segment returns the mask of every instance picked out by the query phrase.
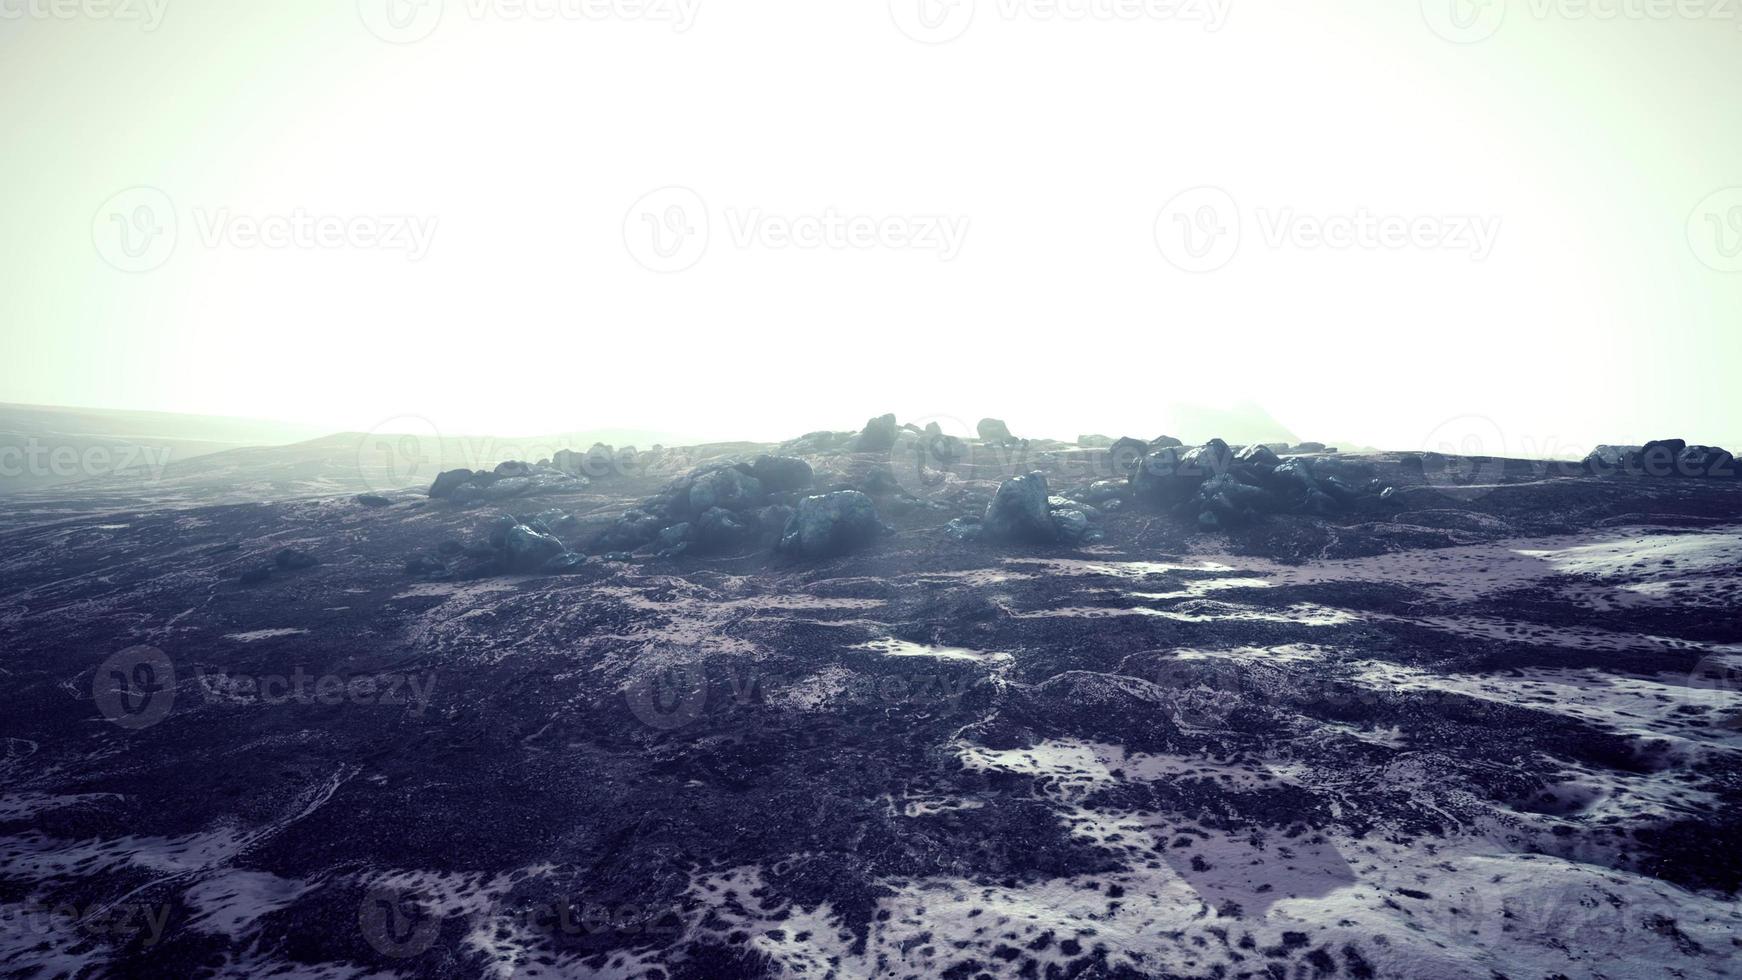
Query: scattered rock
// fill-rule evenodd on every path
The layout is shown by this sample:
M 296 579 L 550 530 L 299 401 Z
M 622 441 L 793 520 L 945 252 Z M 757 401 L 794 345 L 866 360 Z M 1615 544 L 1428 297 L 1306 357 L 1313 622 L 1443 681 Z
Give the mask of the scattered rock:
M 511 570 L 524 572 L 538 569 L 553 557 L 563 554 L 566 550 L 561 541 L 550 535 L 539 532 L 523 524 L 517 524 L 506 532 L 502 546 L 505 557 L 505 565 Z
M 540 571 L 545 574 L 570 574 L 581 570 L 587 563 L 586 557 L 580 554 L 571 552 L 565 552 L 549 558 L 541 567 Z
M 499 478 L 510 478 L 529 477 L 533 475 L 534 469 L 531 464 L 521 461 L 504 461 L 496 466 L 493 472 Z
M 475 475 L 473 471 L 468 469 L 459 469 L 444 472 L 439 474 L 428 492 L 428 496 L 435 499 L 444 499 L 450 497 L 457 488 L 471 482 Z
M 361 494 L 354 498 L 355 502 L 360 505 L 367 508 L 381 508 L 391 506 L 392 502 L 389 498 L 374 494 Z
M 803 459 L 787 456 L 761 455 L 745 466 L 739 467 L 759 482 L 766 492 L 775 493 L 802 490 L 811 487 L 814 477 L 812 467 Z
M 867 546 L 884 530 L 870 497 L 861 492 L 848 490 L 803 498 L 799 503 L 795 513 L 785 528 L 779 547 L 782 552 L 806 558 L 821 558 L 847 554 Z
M 1151 450 L 1150 444 L 1131 437 L 1122 437 L 1110 447 L 1111 472 L 1116 475 L 1129 475 L 1137 465 Z
M 756 478 L 734 467 L 725 467 L 710 471 L 696 478 L 689 490 L 688 498 L 690 514 L 699 515 L 712 508 L 723 508 L 727 510 L 738 510 L 760 505 L 765 495 L 763 484 Z
M 982 523 L 985 535 L 1000 540 L 1044 543 L 1058 540 L 1058 531 L 1050 516 L 1048 500 L 1049 494 L 1045 474 L 1036 472 L 1006 481 L 1000 486 L 986 509 Z
M 858 452 L 886 452 L 892 450 L 896 443 L 898 426 L 895 414 L 888 414 L 870 420 L 854 441 L 853 449 Z
M 1018 442 L 1009 429 L 1005 422 L 997 419 L 985 418 L 978 423 L 976 429 L 981 441 L 988 444 L 997 445 L 1007 445 Z

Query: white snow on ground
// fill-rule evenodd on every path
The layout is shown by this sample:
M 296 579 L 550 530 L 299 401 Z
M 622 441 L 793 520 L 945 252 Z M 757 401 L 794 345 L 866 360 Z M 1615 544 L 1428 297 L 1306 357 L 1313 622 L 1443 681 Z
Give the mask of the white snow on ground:
M 1009 653 L 986 652 L 967 649 L 919 644 L 887 637 L 856 645 L 851 649 L 874 650 L 892 657 L 932 658 L 990 664 L 1011 660 Z
M 198 931 L 222 934 L 238 941 L 250 933 L 261 917 L 287 907 L 315 887 L 306 882 L 281 878 L 265 872 L 230 870 L 202 880 L 184 892 L 183 897 L 195 911 L 188 924 Z

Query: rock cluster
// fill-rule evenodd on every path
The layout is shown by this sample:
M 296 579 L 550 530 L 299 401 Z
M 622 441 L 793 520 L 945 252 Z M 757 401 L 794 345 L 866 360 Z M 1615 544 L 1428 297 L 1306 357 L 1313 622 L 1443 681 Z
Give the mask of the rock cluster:
M 585 564 L 585 557 L 570 550 L 557 535 L 578 528 L 578 521 L 566 511 L 551 508 L 536 515 L 498 515 L 483 524 L 481 540 L 469 545 L 447 540 L 438 546 L 435 555 L 412 555 L 405 561 L 405 573 L 427 579 L 473 578 L 500 573 L 533 573 L 560 574 L 576 570 Z
M 807 461 L 792 456 L 764 455 L 749 461 L 702 467 L 670 483 L 595 537 L 589 550 L 613 554 L 648 549 L 667 557 L 688 553 L 723 553 L 755 546 L 774 546 L 783 553 L 812 559 L 857 551 L 885 530 L 867 493 L 888 489 L 895 481 L 886 468 L 872 470 L 861 487 L 838 487 L 824 494 L 806 494 L 815 477 Z M 882 420 L 872 420 L 873 438 L 884 435 Z M 889 432 L 894 433 L 893 416 L 888 416 Z
M 984 540 L 1007 543 L 1080 545 L 1097 542 L 1103 538 L 1100 509 L 1083 501 L 1050 494 L 1045 474 L 1035 472 L 1002 482 L 980 519 L 958 518 L 945 527 L 947 536 L 960 541 Z
M 1327 516 L 1347 510 L 1366 498 L 1380 498 L 1389 489 L 1373 479 L 1370 465 L 1331 457 L 1281 459 L 1269 446 L 1248 446 L 1236 453 L 1225 441 L 1216 439 L 1193 449 L 1168 448 L 1148 454 L 1128 477 L 1133 497 L 1197 520 L 1200 526 L 1211 529 L 1241 526 L 1264 514 L 1293 513 Z
M 1592 475 L 1603 476 L 1621 475 L 1665 478 L 1672 477 L 1714 479 L 1734 479 L 1742 476 L 1742 468 L 1738 468 L 1731 453 L 1720 447 L 1688 444 L 1680 439 L 1650 441 L 1642 446 L 1598 446 L 1583 461 L 1584 471 Z
M 485 502 L 501 502 L 535 492 L 570 492 L 586 488 L 590 482 L 587 477 L 564 472 L 551 462 L 531 464 L 521 461 L 508 461 L 500 464 L 492 471 L 476 471 L 465 469 L 446 471 L 438 475 L 428 492 L 430 499 L 446 499 L 459 507 Z

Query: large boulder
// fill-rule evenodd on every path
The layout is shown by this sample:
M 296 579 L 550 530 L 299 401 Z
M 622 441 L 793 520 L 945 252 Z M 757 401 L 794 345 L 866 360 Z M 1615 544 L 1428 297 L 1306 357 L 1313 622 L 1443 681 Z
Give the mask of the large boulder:
M 1582 466 L 1589 475 L 1604 476 L 1616 475 L 1624 471 L 1629 458 L 1640 451 L 1643 447 L 1611 445 L 1598 445 L 1584 458 Z
M 739 510 L 759 505 L 765 496 L 765 490 L 760 480 L 734 467 L 725 467 L 699 475 L 690 486 L 688 500 L 690 514 L 699 515 L 712 508 L 723 508 L 727 510 Z
M 1193 473 L 1201 479 L 1207 479 L 1213 476 L 1226 473 L 1233 463 L 1233 454 L 1228 444 L 1219 438 L 1213 439 L 1201 446 L 1186 451 L 1180 458 L 1180 465 L 1183 471 Z
M 858 452 L 887 452 L 893 449 L 896 443 L 898 427 L 896 418 L 892 413 L 869 420 L 864 428 L 854 441 L 853 449 Z
M 884 529 L 870 497 L 859 491 L 846 490 L 802 498 L 787 524 L 779 544 L 779 551 L 804 558 L 821 558 L 847 554 L 861 549 L 871 543 Z
M 506 532 L 502 546 L 507 566 L 514 571 L 532 571 L 540 569 L 547 561 L 566 552 L 565 546 L 553 536 L 539 532 L 523 524 L 517 524 Z
M 1141 440 L 1129 437 L 1122 437 L 1110 447 L 1111 472 L 1115 475 L 1129 475 L 1150 451 L 1150 446 Z
M 1044 543 L 1058 540 L 1058 530 L 1050 515 L 1049 492 L 1045 475 L 1038 471 L 1025 476 L 1014 478 L 1001 484 L 987 508 L 982 523 L 984 533 L 995 539 Z
M 1184 448 L 1184 444 L 1181 439 L 1166 435 L 1161 435 L 1150 441 L 1148 445 L 1151 450 L 1158 450 L 1172 448 Z
M 988 418 L 980 420 L 976 428 L 980 439 L 985 443 L 997 445 L 1007 445 L 1017 441 L 1009 429 L 1005 422 L 997 419 Z
M 1114 444 L 1114 440 L 1110 437 L 1098 434 L 1079 435 L 1076 443 L 1079 448 L 1111 448 Z
M 1267 468 L 1273 468 L 1281 464 L 1280 458 L 1271 448 L 1265 445 L 1252 445 L 1244 448 L 1235 458 L 1236 463 Z
M 523 461 L 504 461 L 494 468 L 494 475 L 500 478 L 513 478 L 530 477 L 534 471 L 534 467 L 530 464 Z
M 740 469 L 756 479 L 767 493 L 775 493 L 801 490 L 811 486 L 813 479 L 813 470 L 809 463 L 798 457 L 770 455 L 760 455 L 749 463 L 740 465 Z
M 435 499 L 448 499 L 458 487 L 468 484 L 473 480 L 475 475 L 471 469 L 457 469 L 440 473 L 428 491 L 428 497 Z
M 1730 478 L 1736 475 L 1735 461 L 1731 453 L 1721 447 L 1703 446 L 1687 446 L 1678 456 L 1676 468 L 1681 476 L 1704 478 Z
M 731 550 L 745 543 L 755 532 L 755 526 L 748 520 L 740 519 L 738 515 L 719 507 L 713 507 L 702 513 L 697 519 L 694 526 L 693 539 L 699 549 L 710 552 L 719 552 Z
M 1138 499 L 1166 506 L 1174 505 L 1191 498 L 1205 477 L 1194 468 L 1187 468 L 1182 465 L 1182 452 L 1177 448 L 1167 448 L 1149 454 L 1133 469 L 1129 481 L 1133 495 Z

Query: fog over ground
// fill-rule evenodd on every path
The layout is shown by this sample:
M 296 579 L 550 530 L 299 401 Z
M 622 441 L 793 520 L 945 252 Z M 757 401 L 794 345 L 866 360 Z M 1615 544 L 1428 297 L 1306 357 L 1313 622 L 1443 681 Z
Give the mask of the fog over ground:
M 1126 2 L 570 3 L 444 0 L 232 5 L 210 0 L 51 4 L 0 1 L 1 214 L 2 401 L 274 419 L 327 431 L 368 431 L 407 417 L 452 433 L 536 433 L 623 428 L 770 441 L 895 410 L 904 420 L 1004 418 L 1019 435 L 1160 434 L 1169 404 L 1258 407 L 1299 437 L 1390 448 L 1454 445 L 1519 455 L 1575 455 L 1595 442 L 1738 441 L 1742 232 L 1742 137 L 1730 98 L 1742 76 L 1742 30 L 1728 5 L 1406 2 Z

